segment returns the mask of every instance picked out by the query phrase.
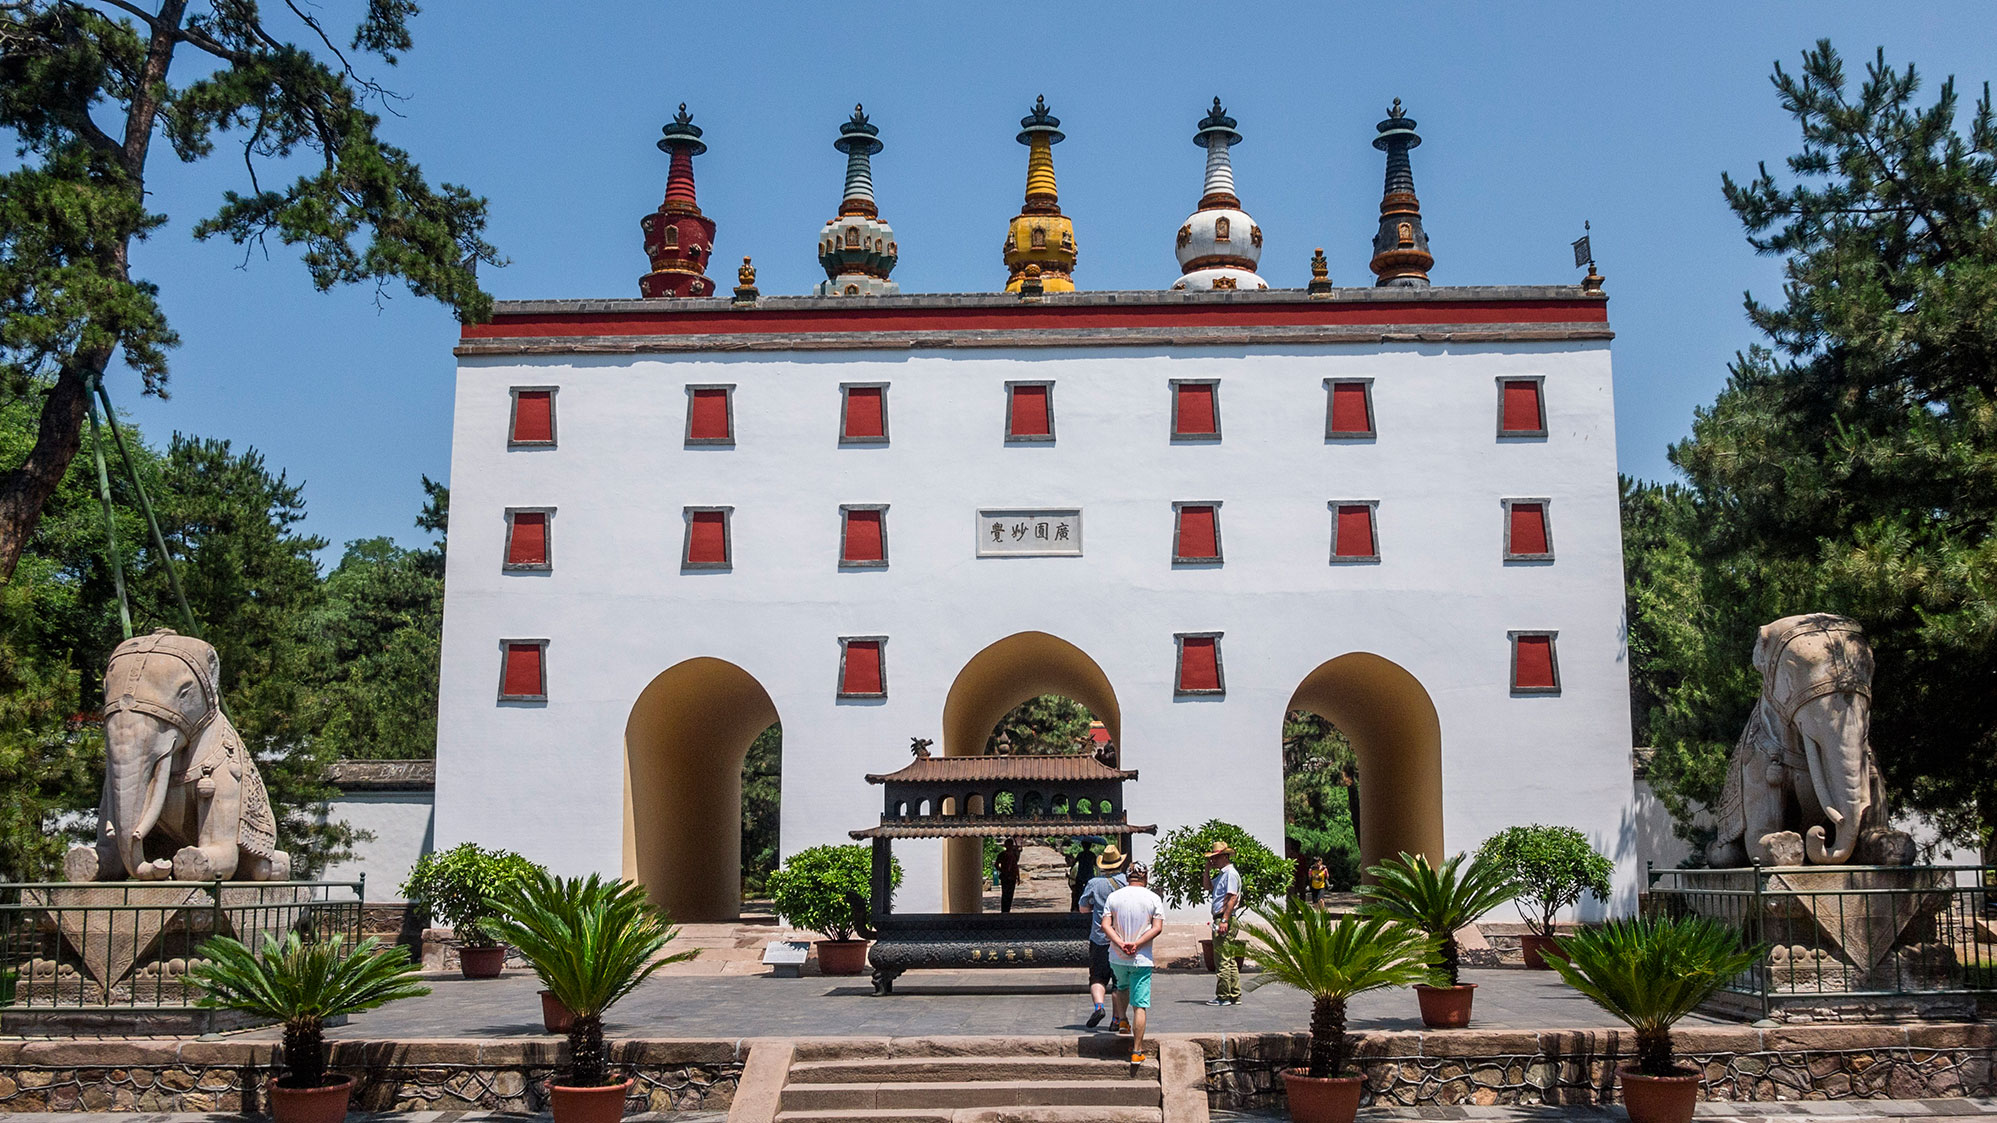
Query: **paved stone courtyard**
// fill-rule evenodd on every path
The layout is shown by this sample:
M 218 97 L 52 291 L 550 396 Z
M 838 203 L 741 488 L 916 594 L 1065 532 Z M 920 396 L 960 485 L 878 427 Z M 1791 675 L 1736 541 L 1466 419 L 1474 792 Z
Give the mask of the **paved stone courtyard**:
M 867 977 L 668 976 L 651 979 L 611 1011 L 606 1033 L 613 1037 L 680 1038 L 990 1035 L 1037 1035 L 1081 1031 L 1090 1007 L 1084 970 L 1020 969 L 1016 970 L 910 972 L 897 982 L 895 995 L 874 997 Z M 472 981 L 432 974 L 426 980 L 435 993 L 353 1017 L 348 1025 L 327 1031 L 333 1039 L 509 1038 L 542 1034 L 537 980 L 528 972 L 511 969 L 499 980 Z M 1155 977 L 1151 1029 L 1163 1033 L 1301 1032 L 1308 1027 L 1309 1001 L 1302 993 L 1275 984 L 1249 993 L 1239 1007 L 1213 1008 L 1203 1004 L 1213 993 L 1213 975 L 1169 970 Z M 1465 970 L 1464 981 L 1478 984 L 1474 1023 L 1482 1029 L 1611 1028 L 1620 1025 L 1551 973 L 1514 969 Z M 1361 995 L 1351 1003 L 1350 1024 L 1354 1030 L 1420 1030 L 1414 994 L 1398 990 Z M 1725 1024 L 1696 1014 L 1684 1024 Z M 275 1028 L 248 1032 L 250 1036 L 276 1037 Z

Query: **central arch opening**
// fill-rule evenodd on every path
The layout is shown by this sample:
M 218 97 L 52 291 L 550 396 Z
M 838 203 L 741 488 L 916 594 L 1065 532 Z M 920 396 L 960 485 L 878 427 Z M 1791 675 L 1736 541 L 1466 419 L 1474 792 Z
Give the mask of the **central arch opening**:
M 1102 723 L 1108 739 L 1121 745 L 1120 711 L 1113 688 L 1100 666 L 1077 646 L 1045 632 L 1029 631 L 1006 637 L 977 652 L 957 675 L 946 697 L 943 716 L 943 751 L 946 756 L 982 755 L 992 748 L 997 726 L 1019 706 L 1044 695 L 1058 695 L 1083 705 Z M 944 839 L 942 908 L 947 912 L 969 913 L 982 911 L 984 846 L 978 838 Z
M 1425 855 L 1433 862 L 1444 858 L 1443 839 L 1441 737 L 1438 716 L 1428 692 L 1412 674 L 1391 661 L 1372 653 L 1354 652 L 1326 661 L 1307 675 L 1290 699 L 1288 721 L 1294 726 L 1298 712 L 1318 718 L 1335 730 L 1350 747 L 1350 760 L 1356 769 L 1357 811 L 1349 816 L 1356 831 L 1361 870 L 1402 852 Z
M 760 769 L 769 767 L 768 758 L 780 750 L 779 734 L 768 733 L 779 717 L 767 690 L 742 668 L 718 658 L 695 658 L 676 665 L 657 676 L 640 695 L 627 721 L 625 767 L 624 874 L 644 886 L 651 900 L 677 921 L 733 920 L 741 915 L 744 829 L 743 764 L 760 737 L 765 742 Z

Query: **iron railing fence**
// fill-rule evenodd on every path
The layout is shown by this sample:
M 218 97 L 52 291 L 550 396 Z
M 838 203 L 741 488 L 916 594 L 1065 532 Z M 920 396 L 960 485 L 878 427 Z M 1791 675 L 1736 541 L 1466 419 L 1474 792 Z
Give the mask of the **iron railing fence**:
M 1836 866 L 1650 870 L 1644 908 L 1649 916 L 1705 915 L 1726 922 L 1748 942 L 1766 945 L 1767 953 L 1760 962 L 1729 981 L 1722 990 L 1757 1000 L 1766 1013 L 1775 999 L 1818 998 L 1832 1001 L 1921 996 L 1971 995 L 1996 991 L 1997 987 L 1997 866 Z
M 180 1012 L 194 1009 L 202 991 L 187 973 L 205 940 L 217 935 L 232 936 L 260 951 L 264 938 L 296 931 L 309 940 L 341 935 L 351 943 L 361 937 L 364 881 L 0 883 L 0 1011 L 137 1009 Z

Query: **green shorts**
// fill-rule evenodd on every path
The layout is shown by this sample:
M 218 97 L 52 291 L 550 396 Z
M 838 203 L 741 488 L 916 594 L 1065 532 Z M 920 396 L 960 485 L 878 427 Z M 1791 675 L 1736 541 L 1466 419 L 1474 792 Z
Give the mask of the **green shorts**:
M 1153 967 L 1113 963 L 1111 967 L 1119 990 L 1125 993 L 1129 1008 L 1148 1008 L 1151 1004 L 1151 984 Z

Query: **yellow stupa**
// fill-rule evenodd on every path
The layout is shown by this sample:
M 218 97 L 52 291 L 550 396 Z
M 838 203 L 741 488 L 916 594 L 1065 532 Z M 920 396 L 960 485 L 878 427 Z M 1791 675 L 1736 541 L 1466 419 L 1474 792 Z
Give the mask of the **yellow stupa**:
M 1019 293 L 1027 266 L 1038 266 L 1044 292 L 1075 292 L 1072 275 L 1078 255 L 1071 220 L 1061 214 L 1050 147 L 1065 138 L 1058 129 L 1059 121 L 1048 112 L 1043 96 L 1037 99 L 1033 112 L 1022 120 L 1017 140 L 1030 148 L 1024 207 L 1019 215 L 1011 221 L 1003 252 L 1009 274 L 1006 292 Z

